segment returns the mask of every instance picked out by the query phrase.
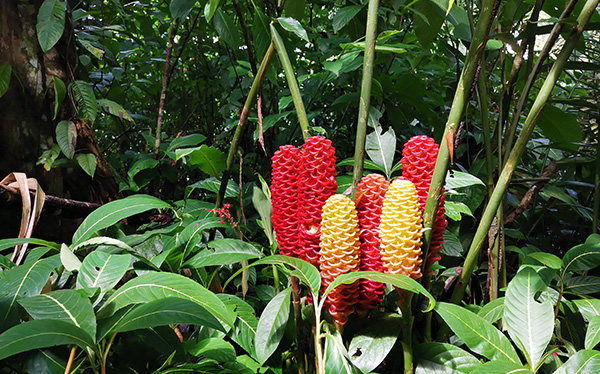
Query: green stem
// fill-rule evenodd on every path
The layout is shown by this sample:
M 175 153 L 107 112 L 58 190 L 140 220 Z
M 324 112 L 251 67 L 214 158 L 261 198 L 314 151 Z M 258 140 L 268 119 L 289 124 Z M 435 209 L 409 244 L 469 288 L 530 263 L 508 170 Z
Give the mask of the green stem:
M 354 163 L 352 196 L 354 197 L 358 184 L 363 175 L 364 165 L 366 135 L 371 93 L 373 70 L 373 65 L 375 53 L 378 7 L 379 0 L 369 0 L 365 42 L 365 49 L 363 67 L 363 75 L 361 87 L 361 93 L 359 105 L 359 113 L 356 133 Z
M 283 41 L 273 24 L 271 22 L 270 27 L 272 34 L 272 41 L 274 44 L 285 74 L 287 81 L 293 100 L 301 128 L 304 140 L 310 137 L 310 130 L 304 105 L 294 71 Z
M 494 169 L 492 161 L 493 159 L 493 153 L 491 141 L 491 134 L 490 125 L 488 117 L 489 113 L 488 97 L 487 84 L 486 86 L 487 78 L 485 67 L 485 59 L 481 58 L 482 67 L 479 74 L 477 85 L 477 91 L 480 110 L 480 114 L 484 137 L 484 143 L 486 158 L 487 181 L 486 183 L 488 191 L 488 200 L 492 193 L 494 185 L 494 180 L 493 175 Z
M 577 21 L 577 25 L 573 29 L 551 69 L 542 86 L 523 125 L 522 129 L 501 173 L 489 203 L 486 207 L 468 252 L 462 272 L 458 279 L 450 301 L 457 304 L 461 301 L 475 265 L 490 226 L 505 193 L 516 165 L 525 150 L 534 128 L 538 117 L 551 93 L 553 88 L 578 41 L 588 20 L 594 12 L 599 0 L 588 0 L 585 4 Z
M 456 128 L 459 123 L 467 103 L 476 72 L 478 64 L 486 44 L 491 25 L 495 0 L 484 0 L 482 10 L 476 28 L 457 87 L 440 147 L 426 205 L 424 209 L 423 220 L 424 231 L 422 248 L 423 254 L 422 258 L 426 259 L 438 208 L 450 160 L 450 152 L 448 144 L 448 136 L 453 142 Z M 423 274 L 427 274 L 426 265 L 427 261 L 423 261 Z
M 598 230 L 598 217 L 600 210 L 600 132 L 598 135 L 598 142 L 596 145 L 596 150 L 597 154 L 596 154 L 595 177 L 595 183 L 593 197 L 593 223 L 592 232 L 597 234 Z
M 314 342 L 316 358 L 316 370 L 317 374 L 325 374 L 324 362 L 323 355 L 323 348 L 321 342 L 322 337 L 321 334 L 321 313 L 323 306 L 318 299 L 318 295 L 313 295 L 313 300 L 315 315 L 315 321 Z
M 403 338 L 401 342 L 403 350 L 404 366 L 404 374 L 413 374 L 414 372 L 413 354 L 412 343 L 412 338 L 414 318 L 412 314 L 411 302 L 414 294 L 411 292 L 403 290 L 398 290 L 400 297 L 398 304 L 402 313 L 402 330 Z
M 220 208 L 224 198 L 232 167 L 242 137 L 245 124 L 246 123 L 251 109 L 256 102 L 261 84 L 263 82 L 272 60 L 276 52 L 274 44 L 272 42 L 263 59 L 252 85 L 241 114 L 229 151 L 227 159 L 226 169 L 223 174 L 219 191 L 216 202 L 216 208 Z
M 298 374 L 304 374 L 306 370 L 305 351 L 304 337 L 302 331 L 302 316 L 300 294 L 300 286 L 298 278 L 294 276 L 291 276 L 292 290 L 293 303 L 295 323 L 297 343 L 296 357 L 298 365 Z

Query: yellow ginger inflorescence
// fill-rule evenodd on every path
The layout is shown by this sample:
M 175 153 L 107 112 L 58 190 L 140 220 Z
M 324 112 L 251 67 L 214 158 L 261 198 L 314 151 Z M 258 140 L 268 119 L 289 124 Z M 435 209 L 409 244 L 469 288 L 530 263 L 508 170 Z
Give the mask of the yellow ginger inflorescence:
M 328 198 L 323 208 L 321 228 L 320 249 L 320 268 L 324 289 L 340 275 L 352 271 L 358 271 L 360 263 L 360 246 L 357 215 L 354 202 L 344 195 L 337 194 Z M 354 310 L 358 295 L 358 281 L 352 284 L 339 286 L 327 296 L 327 303 L 329 312 L 337 324 L 342 325 L 347 322 L 348 317 Z
M 380 237 L 382 260 L 387 273 L 403 274 L 415 279 L 421 277 L 422 252 L 421 250 L 422 226 L 421 209 L 417 192 L 413 183 L 407 180 L 397 179 L 390 186 L 385 196 L 381 217 L 379 237 Z

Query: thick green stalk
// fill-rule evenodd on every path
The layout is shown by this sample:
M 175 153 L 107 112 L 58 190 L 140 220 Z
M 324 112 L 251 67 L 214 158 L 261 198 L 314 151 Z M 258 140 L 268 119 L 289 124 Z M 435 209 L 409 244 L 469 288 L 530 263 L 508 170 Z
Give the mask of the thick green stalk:
M 216 203 L 216 208 L 220 208 L 222 204 L 233 164 L 242 136 L 245 124 L 246 123 L 251 109 L 256 102 L 261 84 L 265 77 L 271 62 L 276 52 L 274 44 L 272 42 L 262 61 L 257 74 L 254 80 L 243 108 L 228 154 L 226 168 L 222 176 L 220 188 Z
M 595 184 L 593 196 L 593 223 L 592 232 L 597 234 L 598 230 L 598 217 L 600 210 L 600 132 L 598 142 L 596 146 L 596 154 L 595 177 Z
M 412 343 L 413 329 L 414 317 L 412 314 L 412 309 L 411 304 L 414 294 L 414 293 L 404 290 L 396 289 L 400 296 L 400 299 L 397 303 L 401 310 L 402 314 L 402 339 L 401 344 L 403 349 L 404 367 L 404 374 L 413 374 L 414 372 L 413 352 Z
M 310 137 L 310 130 L 307 117 L 306 112 L 293 68 L 285 47 L 284 43 L 273 24 L 270 25 L 272 36 L 272 41 L 274 44 L 285 74 L 287 81 L 293 100 L 301 128 L 304 140 Z
M 379 0 L 369 0 L 365 42 L 365 49 L 363 67 L 363 73 L 359 106 L 359 111 L 356 135 L 355 146 L 354 164 L 352 196 L 354 196 L 358 184 L 363 175 L 364 165 L 366 135 L 371 93 L 373 70 L 373 65 L 375 53 L 378 7 Z
M 585 4 L 577 21 L 577 25 L 573 29 L 546 78 L 526 118 L 522 129 L 501 173 L 489 203 L 486 207 L 468 252 L 462 272 L 458 279 L 450 301 L 457 305 L 462 299 L 464 292 L 469 281 L 491 224 L 508 186 L 513 172 L 525 149 L 535 127 L 537 119 L 551 93 L 553 88 L 578 41 L 588 20 L 594 12 L 599 0 L 588 0 Z
M 423 258 L 427 258 L 427 255 L 438 208 L 450 160 L 448 137 L 453 143 L 456 129 L 459 123 L 467 103 L 480 59 L 486 44 L 494 13 L 493 9 L 495 0 L 483 0 L 483 6 L 462 72 L 457 87 L 440 147 L 426 205 L 424 209 L 423 220 L 424 231 L 422 248 L 423 252 Z M 426 289 L 428 277 L 424 277 Z M 422 261 L 425 268 L 426 261 Z M 423 274 L 427 273 L 423 267 Z

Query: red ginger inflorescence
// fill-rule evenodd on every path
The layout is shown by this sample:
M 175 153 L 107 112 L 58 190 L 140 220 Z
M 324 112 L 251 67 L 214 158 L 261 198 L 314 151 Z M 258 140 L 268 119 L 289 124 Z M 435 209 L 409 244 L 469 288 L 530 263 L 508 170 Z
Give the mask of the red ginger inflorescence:
M 299 225 L 298 220 L 298 189 L 297 185 L 298 175 L 301 153 L 299 149 L 291 145 L 284 145 L 276 152 L 272 158 L 272 183 L 271 187 L 272 213 L 272 221 L 277 237 L 280 253 L 289 256 L 299 257 L 300 251 L 298 244 Z
M 430 187 L 433 173 L 439 150 L 439 147 L 432 138 L 423 135 L 413 137 L 404 145 L 402 162 L 402 177 L 414 183 L 420 200 L 421 210 L 424 210 Z M 443 238 L 444 232 L 448 224 L 445 215 L 444 203 L 445 199 L 443 192 L 442 194 L 433 229 L 432 236 L 426 262 L 426 271 L 431 272 L 432 264 L 441 259 L 439 253 L 442 248 Z
M 322 222 L 320 242 L 320 256 L 322 285 L 324 289 L 340 275 L 353 271 L 358 271 L 360 264 L 360 245 L 358 227 L 358 220 L 354 202 L 344 195 L 337 194 L 330 197 L 322 209 Z M 354 306 L 357 302 L 359 283 L 355 282 L 349 285 L 342 285 L 335 288 L 327 297 L 326 302 L 328 306 L 328 310 L 337 325 L 344 325 L 347 321 L 349 316 L 354 310 Z
M 319 240 L 321 233 L 322 208 L 329 197 L 336 193 L 337 188 L 336 173 L 335 167 L 336 163 L 335 150 L 330 141 L 323 136 L 315 136 L 306 140 L 302 150 L 298 178 L 298 206 L 297 211 L 299 227 L 299 236 L 298 245 L 301 253 L 299 257 L 309 262 L 319 268 Z
M 379 236 L 379 232 L 380 218 L 385 194 L 389 187 L 390 183 L 385 177 L 379 174 L 369 174 L 361 179 L 358 185 L 355 200 L 360 230 L 360 270 L 384 272 L 384 268 L 381 256 Z M 385 284 L 365 279 L 360 279 L 359 300 L 357 306 L 358 311 L 365 313 L 375 308 L 382 301 L 386 286 Z

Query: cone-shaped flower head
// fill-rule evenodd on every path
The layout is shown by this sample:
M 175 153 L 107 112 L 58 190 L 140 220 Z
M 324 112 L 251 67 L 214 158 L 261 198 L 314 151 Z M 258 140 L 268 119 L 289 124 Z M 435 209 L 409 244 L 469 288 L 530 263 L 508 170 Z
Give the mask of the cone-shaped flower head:
M 300 257 L 318 267 L 319 263 L 319 238 L 321 231 L 321 219 L 322 209 L 327 199 L 336 192 L 337 186 L 335 165 L 336 161 L 335 150 L 330 141 L 322 136 L 308 138 L 302 148 L 298 180 L 298 197 L 299 245 L 301 253 Z
M 324 289 L 340 275 L 359 270 L 360 260 L 360 247 L 357 215 L 354 202 L 344 195 L 337 194 L 330 197 L 322 209 L 322 220 L 320 246 L 321 276 Z M 352 313 L 357 300 L 358 282 L 348 285 L 343 285 L 338 287 L 327 296 L 328 309 L 335 322 L 341 325 L 346 323 L 348 315 Z
M 272 174 L 271 197 L 273 210 L 272 221 L 277 237 L 280 253 L 285 255 L 297 257 L 299 253 L 298 242 L 298 235 L 299 231 L 298 222 L 298 191 L 297 184 L 300 159 L 300 151 L 295 147 L 291 145 L 286 145 L 277 150 L 272 158 Z
M 382 260 L 387 273 L 403 274 L 415 279 L 419 278 L 422 274 L 420 268 L 422 263 L 421 254 L 422 221 L 418 195 L 413 183 L 407 180 L 397 179 L 391 183 L 384 199 L 380 225 L 380 236 Z
M 425 136 L 414 136 L 404 146 L 403 153 L 403 157 L 401 161 L 403 170 L 402 173 L 403 178 L 412 181 L 415 185 L 419 197 L 422 210 L 424 209 L 428 195 L 439 149 L 439 147 L 432 138 Z M 442 258 L 438 254 L 442 250 L 443 236 L 444 232 L 447 226 L 444 204 L 445 198 L 442 192 L 442 195 L 437 213 L 427 258 L 426 268 L 429 273 L 432 264 Z
M 383 176 L 379 174 L 369 174 L 361 179 L 358 185 L 355 200 L 359 222 L 360 232 L 360 247 L 361 257 L 360 270 L 384 272 L 383 261 L 382 263 L 379 238 L 379 231 L 380 219 L 384 197 L 390 185 L 389 181 Z M 382 301 L 386 286 L 385 284 L 364 279 L 360 279 L 359 300 L 357 306 L 359 312 L 367 312 L 372 309 L 376 308 L 378 304 Z

